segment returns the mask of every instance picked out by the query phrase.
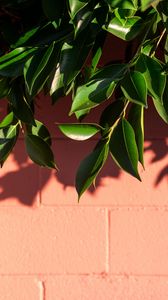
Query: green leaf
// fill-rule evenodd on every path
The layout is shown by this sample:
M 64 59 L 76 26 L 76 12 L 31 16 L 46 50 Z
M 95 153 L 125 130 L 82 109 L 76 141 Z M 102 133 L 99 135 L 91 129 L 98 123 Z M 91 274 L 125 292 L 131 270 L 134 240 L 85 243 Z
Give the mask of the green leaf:
M 101 126 L 108 129 L 109 128 L 113 126 L 115 122 L 116 122 L 123 112 L 124 108 L 124 101 L 123 101 L 119 99 L 113 102 L 105 108 L 106 109 L 102 112 L 99 123 L 100 123 Z
M 76 14 L 85 6 L 88 4 L 89 0 L 69 0 L 69 4 L 71 17 L 73 19 Z
M 153 97 L 159 101 L 162 101 L 162 98 L 164 90 L 166 83 L 166 77 L 163 73 L 163 68 L 159 61 L 154 58 L 152 58 L 143 54 L 141 54 L 137 62 L 136 66 L 136 70 L 142 73 L 143 74 L 146 81 L 147 87 L 150 93 Z
M 128 120 L 134 130 L 136 142 L 138 150 L 139 156 L 139 160 L 143 167 L 144 167 L 144 146 L 144 108 L 141 106 L 136 104 L 132 104 L 131 108 L 130 108 L 128 116 Z
M 28 91 L 31 96 L 35 96 L 42 88 L 46 81 L 50 73 L 56 64 L 59 52 L 58 46 L 53 43 L 46 49 L 45 49 L 36 55 L 36 54 L 29 59 L 25 64 L 24 69 L 24 76 L 26 84 Z
M 45 167 L 57 169 L 54 161 L 54 156 L 52 151 L 48 144 L 40 137 L 36 135 L 30 134 L 29 134 L 25 136 L 25 141 L 27 152 L 31 160 L 37 164 Z
M 8 127 L 0 129 L 0 162 L 1 166 L 3 165 L 4 161 L 5 161 L 12 150 L 16 142 L 19 132 L 19 127 L 18 123 L 14 125 L 11 125 Z
M 123 22 L 116 17 L 113 17 L 112 19 L 107 26 L 103 26 L 103 30 L 104 29 L 116 36 L 124 40 L 129 41 L 135 38 L 141 31 L 143 27 L 143 23 L 141 18 L 137 16 L 133 17 L 131 17 L 123 20 Z
M 141 0 L 141 7 L 142 11 L 146 10 L 151 4 L 155 4 L 159 2 L 161 0 Z
M 88 189 L 95 180 L 97 176 L 102 168 L 108 156 L 108 152 L 109 148 L 108 149 L 108 144 L 104 142 L 102 142 L 95 148 L 91 154 L 90 154 L 81 162 L 77 171 L 76 178 L 76 182 L 75 184 L 78 195 L 79 200 L 81 196 L 85 191 L 87 189 Z
M 43 10 L 45 14 L 51 21 L 58 20 L 62 17 L 63 12 L 64 8 L 64 0 L 42 0 L 42 4 Z
M 33 48 L 20 47 L 0 57 L 0 75 L 4 76 L 13 77 L 21 75 L 23 72 L 23 67 L 26 60 L 32 55 L 36 52 L 38 51 L 38 49 L 37 47 Z
M 37 120 L 35 120 L 35 126 L 29 125 L 26 126 L 27 131 L 28 135 L 35 135 L 41 138 L 50 146 L 51 146 L 51 142 L 52 143 L 50 134 L 46 126 L 41 122 Z
M 99 125 L 95 124 L 84 123 L 82 124 L 75 123 L 73 124 L 62 124 L 58 125 L 59 128 L 64 135 L 74 140 L 76 140 L 81 141 L 86 140 L 90 138 L 100 131 L 102 129 Z
M 121 0 L 104 0 L 113 8 L 119 8 L 117 7 L 124 9 L 133 9 L 137 8 L 137 0 L 123 0 L 125 1 Z
M 125 73 L 127 67 L 123 64 L 119 65 L 112 65 L 108 66 L 97 72 L 92 76 L 90 81 L 84 85 L 78 88 L 72 104 L 71 113 L 75 112 L 79 110 L 91 108 L 95 107 L 105 100 L 109 98 L 112 94 L 115 88 L 118 81 L 121 80 Z
M 11 105 L 11 108 L 14 114 L 17 118 L 25 123 L 33 125 L 35 125 L 34 121 L 34 117 L 30 107 L 27 101 L 21 86 L 20 83 L 21 82 L 14 82 L 11 87 L 11 89 L 8 98 Z
M 139 72 L 135 71 L 130 71 L 124 78 L 121 83 L 121 88 L 126 98 L 131 101 L 144 106 L 147 107 L 147 89 L 146 82 L 143 75 Z
M 0 99 L 3 98 L 5 98 L 8 94 L 10 89 L 9 80 L 8 78 L 1 78 L 0 81 Z
M 153 98 L 153 102 L 156 110 L 160 116 L 165 122 L 166 123 L 168 124 L 168 113 L 165 108 L 163 104 L 163 103 L 158 100 Z
M 134 131 L 132 127 L 127 120 L 123 118 L 117 125 L 114 129 L 111 135 L 110 144 L 109 142 L 110 152 L 112 156 L 112 157 L 117 164 L 117 165 L 130 174 L 140 180 L 140 177 L 138 173 L 138 151 L 136 143 Z
M 68 43 L 64 43 L 63 47 L 62 47 L 60 56 L 60 60 L 55 72 L 51 86 L 50 93 L 53 99 L 57 100 L 57 95 L 59 90 L 66 89 L 68 85 L 72 82 L 79 73 L 80 72 L 82 67 L 85 62 L 88 55 L 93 45 L 97 31 L 97 26 L 96 24 L 92 24 L 84 30 L 74 41 Z
M 13 122 L 13 118 L 14 118 L 13 112 L 10 112 L 10 113 L 6 115 L 2 121 L 0 123 L 0 128 L 3 128 L 8 126 Z
M 75 29 L 75 36 L 76 36 L 82 31 L 86 28 L 86 27 L 91 21 L 93 17 L 93 11 L 90 7 L 86 6 L 84 6 L 84 8 L 79 11 L 75 16 L 73 20 L 73 22 Z

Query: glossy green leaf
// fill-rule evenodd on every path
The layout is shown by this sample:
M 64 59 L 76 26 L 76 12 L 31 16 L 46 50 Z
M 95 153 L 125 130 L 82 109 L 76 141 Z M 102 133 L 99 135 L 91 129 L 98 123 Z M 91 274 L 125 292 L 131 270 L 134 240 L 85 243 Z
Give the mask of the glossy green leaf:
M 64 0 L 42 0 L 42 4 L 43 10 L 45 14 L 51 21 L 55 20 L 59 20 L 62 16 L 64 8 Z
M 0 75 L 5 76 L 11 77 L 21 75 L 23 71 L 23 67 L 26 60 L 32 55 L 39 50 L 37 49 L 39 48 L 30 48 L 20 47 L 0 57 Z
M 28 41 L 32 39 L 32 37 L 36 35 L 36 33 L 38 33 L 40 29 L 40 26 L 36 26 L 38 27 L 33 27 L 33 28 L 25 32 L 23 35 L 19 36 L 18 40 L 12 45 L 10 46 L 13 48 L 19 48 L 25 46 L 25 45 Z
M 75 184 L 79 199 L 83 193 L 93 184 L 96 178 L 103 166 L 108 156 L 108 150 L 109 152 L 108 144 L 102 142 L 102 143 L 95 148 L 91 154 L 90 154 L 81 162 L 77 171 L 76 178 L 76 182 Z
M 90 81 L 84 85 L 78 88 L 75 96 L 72 105 L 71 111 L 72 113 L 82 109 L 86 109 L 95 107 L 105 100 L 109 98 L 112 94 L 115 88 L 118 81 L 121 80 L 124 75 L 126 71 L 126 67 L 123 63 L 122 65 L 112 65 L 108 66 L 97 72 L 96 72 L 94 76 L 92 76 Z
M 24 76 L 26 84 L 28 91 L 31 96 L 35 96 L 42 88 L 46 81 L 50 73 L 54 67 L 57 61 L 59 50 L 58 46 L 53 43 L 48 47 L 48 48 L 33 56 L 27 61 L 24 67 Z
M 152 58 L 143 54 L 141 54 L 137 62 L 136 66 L 136 70 L 142 73 L 145 78 L 148 90 L 153 97 L 159 101 L 162 101 L 162 98 L 166 82 L 166 77 L 163 73 L 163 68 L 159 61 L 154 58 Z
M 146 82 L 144 77 L 140 72 L 134 71 L 130 71 L 124 78 L 121 84 L 121 88 L 126 98 L 131 101 L 144 106 L 147 107 L 147 87 Z
M 74 17 L 84 6 L 86 6 L 89 1 L 90 0 L 69 0 L 69 4 L 70 10 L 71 18 L 75 18 Z
M 94 42 L 95 37 L 97 30 L 97 24 L 93 24 L 83 31 L 82 34 L 77 37 L 73 42 L 69 43 L 64 43 L 63 47 L 62 48 L 60 56 L 60 60 L 55 72 L 51 86 L 50 93 L 54 102 L 55 97 L 57 101 L 57 95 L 59 90 L 62 89 L 66 89 L 68 85 L 72 82 L 79 73 L 92 47 Z
M 1 166 L 3 165 L 4 161 L 5 161 L 12 150 L 16 142 L 19 132 L 19 125 L 17 124 L 13 125 L 11 125 L 8 127 L 0 129 L 0 162 Z
M 117 7 L 124 9 L 133 9 L 137 8 L 137 2 L 139 1 L 135 0 L 123 0 L 125 1 L 121 0 L 104 0 L 113 8 L 119 8 Z
M 49 146 L 51 146 L 51 142 L 52 143 L 50 134 L 46 126 L 41 122 L 37 120 L 35 120 L 35 126 L 29 125 L 26 126 L 27 131 L 28 135 L 34 135 L 38 136 L 44 140 Z
M 14 114 L 17 118 L 25 123 L 27 123 L 35 126 L 33 113 L 27 101 L 21 86 L 19 82 L 14 82 L 11 87 L 11 89 L 8 97 L 11 107 L 12 110 Z
M 99 123 L 100 123 L 101 126 L 108 129 L 109 128 L 114 125 L 115 121 L 116 122 L 123 112 L 124 108 L 124 101 L 117 99 L 119 100 L 117 100 L 113 102 L 105 108 L 106 109 L 102 112 Z
M 74 20 L 73 18 L 73 22 L 75 29 L 75 36 L 76 36 L 82 31 L 86 28 L 86 27 L 91 21 L 93 17 L 93 11 L 90 7 L 86 6 L 82 9 L 76 14 Z
M 128 120 L 132 127 L 134 131 L 135 135 L 136 142 L 138 150 L 139 156 L 139 160 L 143 167 L 144 167 L 144 108 L 141 106 L 136 104 L 132 104 L 131 108 L 130 108 L 128 116 Z
M 153 102 L 156 109 L 156 110 L 160 116 L 165 122 L 166 123 L 168 124 L 168 112 L 167 112 L 165 107 L 164 107 L 163 103 L 158 100 L 153 98 Z
M 8 78 L 1 78 L 0 81 L 0 99 L 3 98 L 4 98 L 8 95 L 10 88 L 9 82 Z
M 141 0 L 141 8 L 142 10 L 146 10 L 151 4 L 155 4 L 159 2 L 161 0 Z
M 10 113 L 6 115 L 2 121 L 0 123 L 0 128 L 3 128 L 8 126 L 11 125 L 12 122 L 14 118 L 13 112 L 10 112 Z
M 120 167 L 133 176 L 140 180 L 140 177 L 138 173 L 138 151 L 136 143 L 134 130 L 127 120 L 123 118 L 114 129 L 112 133 L 109 146 L 112 157 L 119 167 Z
M 30 134 L 29 134 L 25 136 L 25 141 L 27 152 L 31 160 L 37 164 L 44 167 L 53 168 L 55 169 L 56 167 L 54 160 L 54 156 L 52 151 L 48 144 L 40 137 L 36 135 Z
M 64 135 L 74 140 L 77 140 L 81 141 L 86 140 L 90 138 L 100 131 L 102 129 L 99 125 L 95 124 L 83 123 L 84 124 L 75 123 L 73 124 L 62 124 L 58 125 L 59 128 Z
M 103 30 L 104 29 L 116 36 L 124 40 L 129 41 L 135 38 L 141 31 L 143 27 L 143 23 L 140 17 L 134 16 L 136 17 L 131 17 L 124 20 L 124 25 L 117 17 L 113 17 L 111 21 L 109 22 L 108 26 L 103 26 Z

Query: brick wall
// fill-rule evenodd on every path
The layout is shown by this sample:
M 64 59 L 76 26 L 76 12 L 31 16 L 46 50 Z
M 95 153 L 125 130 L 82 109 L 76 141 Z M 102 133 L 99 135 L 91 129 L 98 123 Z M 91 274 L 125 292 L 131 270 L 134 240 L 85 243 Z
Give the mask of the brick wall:
M 54 107 L 46 105 L 47 109 L 43 107 L 51 101 L 47 98 L 42 97 L 38 100 L 37 111 L 37 117 L 44 121 L 49 127 L 53 137 L 53 148 L 60 171 L 56 173 L 37 167 L 27 157 L 25 152 L 24 141 L 20 138 L 14 152 L 9 158 L 0 173 L 0 300 L 163 300 L 168 300 L 168 195 L 167 148 L 168 144 L 167 133 L 167 127 L 157 117 L 153 110 L 146 114 L 145 171 L 140 167 L 140 172 L 143 184 L 118 169 L 110 159 L 102 171 L 97 181 L 97 190 L 90 189 L 81 199 L 80 205 L 77 201 L 77 197 L 74 187 L 75 172 L 80 160 L 84 157 L 95 144 L 95 138 L 88 142 L 73 142 L 63 137 L 52 122 L 65 122 L 66 112 L 69 108 L 69 98 L 64 99 Z M 98 117 L 99 113 L 97 109 L 92 116 L 92 121 Z

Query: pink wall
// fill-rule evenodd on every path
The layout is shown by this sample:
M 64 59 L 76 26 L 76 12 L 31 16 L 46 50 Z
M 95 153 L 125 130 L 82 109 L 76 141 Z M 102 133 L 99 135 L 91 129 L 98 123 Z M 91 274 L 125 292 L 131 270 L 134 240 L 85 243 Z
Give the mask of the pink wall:
M 168 300 L 168 181 L 167 150 L 168 142 L 167 128 L 153 110 L 147 113 L 146 120 L 145 162 L 146 170 L 140 169 L 143 184 L 122 172 L 109 160 L 97 181 L 97 189 L 88 191 L 81 199 L 80 205 L 77 201 L 77 197 L 74 187 L 75 172 L 80 160 L 86 155 L 96 142 L 93 138 L 90 142 L 75 142 L 65 139 L 51 122 L 65 122 L 66 111 L 69 107 L 69 98 L 64 99 L 54 107 L 48 107 L 48 111 L 44 114 L 44 105 L 51 101 L 47 98 L 38 99 L 37 117 L 49 125 L 54 140 L 53 148 L 60 171 L 56 173 L 37 167 L 26 156 L 23 139 L 20 138 L 13 153 L 9 158 L 0 173 L 0 300 L 162 300 Z M 96 109 L 96 114 L 92 115 L 92 120 L 96 119 L 99 113 Z M 50 116 L 48 121 L 46 116 Z

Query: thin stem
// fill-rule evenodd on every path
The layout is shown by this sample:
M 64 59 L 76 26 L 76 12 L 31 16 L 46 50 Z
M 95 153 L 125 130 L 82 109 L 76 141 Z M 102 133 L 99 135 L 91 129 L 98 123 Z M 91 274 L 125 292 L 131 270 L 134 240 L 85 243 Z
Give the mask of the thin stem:
M 164 35 L 166 32 L 166 27 L 162 32 L 160 38 L 159 38 L 154 50 L 153 51 L 151 55 L 152 56 L 154 56 L 157 49 L 161 41 L 164 36 Z

